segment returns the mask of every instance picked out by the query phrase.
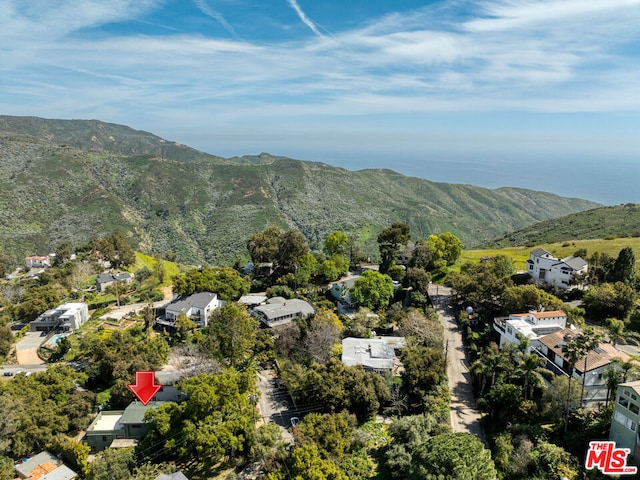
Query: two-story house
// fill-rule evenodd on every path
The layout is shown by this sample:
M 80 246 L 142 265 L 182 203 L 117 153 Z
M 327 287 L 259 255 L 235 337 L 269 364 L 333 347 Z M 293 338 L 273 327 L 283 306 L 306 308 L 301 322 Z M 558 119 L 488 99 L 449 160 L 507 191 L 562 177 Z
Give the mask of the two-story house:
M 199 292 L 184 298 L 177 299 L 168 304 L 165 308 L 165 314 L 156 318 L 156 324 L 171 327 L 175 327 L 176 321 L 179 315 L 183 314 L 196 323 L 199 328 L 205 327 L 208 323 L 208 318 L 210 313 L 221 305 L 216 293 L 208 292 Z
M 88 305 L 81 302 L 70 302 L 61 305 L 54 309 L 47 310 L 43 313 L 35 320 L 30 323 L 30 331 L 35 332 L 35 331 L 46 332 L 58 329 L 65 331 L 71 331 L 76 330 L 89 318 Z
M 510 343 L 518 345 L 521 337 L 527 338 L 531 341 L 552 333 L 565 329 L 567 317 L 565 311 L 551 311 L 535 312 L 512 314 L 506 317 L 498 317 L 494 319 L 494 328 L 500 335 L 500 347 Z
M 610 431 L 609 440 L 616 441 L 616 448 L 626 448 L 630 449 L 630 457 L 639 458 L 640 448 L 640 381 L 633 381 L 620 384 L 617 389 L 616 397 Z
M 533 279 L 558 288 L 566 289 L 570 287 L 572 278 L 578 274 L 585 274 L 588 269 L 588 263 L 580 257 L 575 257 L 571 256 L 563 259 L 559 259 L 555 257 L 549 252 L 540 247 L 530 252 L 530 257 L 527 261 L 527 272 Z
M 546 367 L 557 374 L 566 375 L 571 375 L 581 383 L 584 379 L 585 393 L 585 402 L 605 402 L 607 389 L 604 374 L 606 369 L 612 366 L 621 371 L 622 369 L 617 362 L 632 362 L 633 358 L 610 343 L 601 343 L 593 350 L 589 351 L 587 355 L 577 361 L 572 371 L 570 371 L 570 362 L 561 348 L 582 333 L 572 329 L 564 329 L 542 337 L 531 342 L 532 350 L 547 360 Z

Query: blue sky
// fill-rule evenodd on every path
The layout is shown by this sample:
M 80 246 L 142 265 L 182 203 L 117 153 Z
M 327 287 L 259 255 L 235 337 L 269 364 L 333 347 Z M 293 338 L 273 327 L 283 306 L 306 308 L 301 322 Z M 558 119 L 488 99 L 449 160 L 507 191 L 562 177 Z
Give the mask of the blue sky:
M 517 186 L 586 198 L 609 204 L 640 201 L 640 62 L 640 0 L 483 0 L 479 1 L 353 0 L 179 0 L 0 0 L 0 113 L 55 118 L 92 118 L 129 125 L 221 156 L 266 153 L 320 161 L 350 169 L 387 168 L 436 181 L 473 184 L 490 187 Z

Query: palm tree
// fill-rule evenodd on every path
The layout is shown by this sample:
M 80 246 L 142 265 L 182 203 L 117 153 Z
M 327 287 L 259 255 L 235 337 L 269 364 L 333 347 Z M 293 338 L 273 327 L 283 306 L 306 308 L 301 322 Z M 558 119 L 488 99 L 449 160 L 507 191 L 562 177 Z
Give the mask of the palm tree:
M 570 407 L 571 391 L 573 374 L 576 364 L 585 354 L 584 346 L 578 337 L 577 337 L 564 344 L 562 347 L 562 351 L 566 360 L 569 362 L 569 378 L 565 417 L 565 435 L 568 427 L 568 419 L 570 411 Z
M 528 399 L 533 388 L 544 385 L 544 379 L 542 375 L 545 374 L 551 376 L 552 372 L 542 366 L 547 362 L 535 353 L 530 353 L 522 355 L 517 367 L 517 374 L 523 378 L 524 382 L 523 392 L 525 399 Z
M 604 372 L 604 376 L 607 387 L 607 392 L 605 406 L 606 408 L 611 397 L 615 392 L 619 384 L 622 383 L 622 375 L 612 363 Z
M 481 380 L 481 393 L 485 392 L 487 384 L 487 380 L 491 378 L 490 388 L 495 384 L 498 373 L 505 368 L 505 358 L 496 343 L 492 342 L 482 353 L 481 356 L 470 365 L 469 369 L 471 373 L 478 375 Z
M 621 383 L 626 382 L 629 376 L 637 377 L 640 373 L 640 368 L 634 357 L 632 360 L 626 361 L 619 357 L 617 357 L 612 360 L 612 362 L 618 365 L 622 371 L 621 374 Z
M 582 379 L 582 387 L 580 401 L 580 405 L 582 405 L 584 394 L 586 377 L 587 361 L 589 352 L 595 350 L 599 345 L 602 339 L 602 335 L 595 331 L 594 327 L 586 327 L 582 335 L 578 338 L 581 343 L 583 347 L 584 361 L 584 365 Z

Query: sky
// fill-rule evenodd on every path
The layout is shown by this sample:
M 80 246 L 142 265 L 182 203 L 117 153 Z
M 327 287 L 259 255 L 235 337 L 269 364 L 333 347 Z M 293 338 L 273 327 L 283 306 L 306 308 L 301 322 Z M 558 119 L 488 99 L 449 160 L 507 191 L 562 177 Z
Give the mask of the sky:
M 0 0 L 0 114 L 100 120 L 126 125 L 224 157 L 265 152 L 335 165 L 349 169 L 384 168 L 435 181 L 490 187 L 515 186 L 593 200 L 605 204 L 640 203 L 640 57 L 640 0 L 173 0 Z

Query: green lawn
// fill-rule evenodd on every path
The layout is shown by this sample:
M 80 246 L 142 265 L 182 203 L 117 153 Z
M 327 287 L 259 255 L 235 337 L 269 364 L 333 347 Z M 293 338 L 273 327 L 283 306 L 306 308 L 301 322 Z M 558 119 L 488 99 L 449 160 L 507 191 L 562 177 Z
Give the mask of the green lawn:
M 127 268 L 130 272 L 134 272 L 145 267 L 153 271 L 158 262 L 156 258 L 136 251 L 136 260 L 135 264 Z M 180 268 L 177 263 L 163 260 L 164 272 L 164 281 L 161 286 L 171 285 L 171 277 L 180 274 Z
M 583 248 L 587 249 L 588 257 L 597 251 L 602 253 L 606 253 L 614 258 L 616 258 L 621 250 L 628 246 L 632 247 L 636 256 L 636 269 L 640 271 L 640 238 L 633 238 L 626 237 L 607 240 L 603 239 L 587 240 L 574 240 L 565 242 L 561 242 L 542 244 L 531 247 L 509 247 L 501 249 L 469 250 L 463 251 L 460 259 L 452 270 L 459 270 L 459 266 L 463 263 L 469 261 L 480 261 L 483 257 L 487 257 L 499 255 L 505 255 L 513 259 L 518 270 L 525 270 L 526 266 L 526 261 L 529 257 L 530 251 L 538 247 L 543 248 L 559 258 L 563 258 L 572 255 L 578 249 Z

